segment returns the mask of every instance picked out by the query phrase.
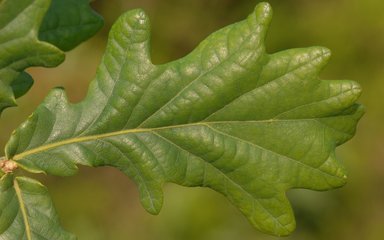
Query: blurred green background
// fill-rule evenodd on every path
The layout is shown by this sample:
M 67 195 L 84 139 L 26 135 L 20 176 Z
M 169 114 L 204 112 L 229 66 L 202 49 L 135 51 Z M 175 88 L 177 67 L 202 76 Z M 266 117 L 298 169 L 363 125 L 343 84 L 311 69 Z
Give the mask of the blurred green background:
M 287 192 L 294 206 L 297 222 L 297 230 L 287 239 L 304 240 L 345 240 L 384 240 L 384 43 L 384 0 L 271 0 L 274 16 L 267 41 L 267 48 L 270 53 L 289 48 L 319 45 L 329 47 L 333 53 L 330 63 L 322 73 L 323 79 L 353 79 L 361 84 L 364 91 L 360 101 L 367 107 L 367 112 L 359 124 L 356 137 L 336 151 L 349 170 L 349 182 L 344 188 L 326 192 L 317 192 L 306 190 L 294 190 Z M 89 169 L 83 167 L 77 176 L 66 178 L 40 176 L 41 180 L 48 186 L 64 225 L 69 230 L 77 234 L 80 240 L 264 240 L 281 239 L 259 233 L 247 221 L 224 197 L 208 189 L 196 188 L 189 189 L 170 184 L 165 187 L 165 204 L 159 216 L 151 216 L 140 205 L 136 188 L 126 176 L 112 168 Z M 5 110 L 0 120 L 0 141 L 3 146 L 11 133 L 35 108 L 54 86 L 64 86 L 72 102 L 80 101 L 84 96 L 89 82 L 93 77 L 105 47 L 109 29 L 118 16 L 125 11 L 139 7 L 144 9 L 151 19 L 153 32 L 152 49 L 154 63 L 162 63 L 184 56 L 210 33 L 228 24 L 244 19 L 259 1 L 244 0 L 97 0 L 91 4 L 106 20 L 105 27 L 93 38 L 67 54 L 65 63 L 54 69 L 33 68 L 29 70 L 36 81 L 31 91 L 18 101 L 19 107 Z

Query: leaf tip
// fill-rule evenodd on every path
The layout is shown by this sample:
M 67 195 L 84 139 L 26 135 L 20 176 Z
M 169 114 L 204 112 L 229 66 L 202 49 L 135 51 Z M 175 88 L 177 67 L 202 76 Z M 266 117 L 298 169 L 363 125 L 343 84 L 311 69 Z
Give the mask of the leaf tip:
M 331 50 L 325 47 L 321 47 L 319 46 L 317 47 L 312 47 L 312 53 L 313 59 L 316 61 L 313 63 L 317 63 L 319 64 L 315 64 L 319 66 L 318 71 L 319 71 L 328 63 L 331 56 L 332 55 Z
M 123 14 L 122 17 L 124 20 L 126 22 L 132 27 L 136 29 L 148 29 L 149 27 L 149 19 L 147 15 L 144 10 L 139 8 L 140 9 L 136 9 L 126 12 L 128 13 Z
M 265 24 L 269 24 L 272 18 L 272 12 L 273 14 L 272 8 L 270 4 L 266 2 L 262 2 L 258 4 L 257 4 L 255 8 L 254 12 L 258 21 Z
M 296 222 L 293 218 L 293 221 L 288 225 L 283 228 L 280 228 L 276 229 L 275 235 L 277 235 L 279 237 L 286 237 L 292 234 L 296 228 Z
M 160 213 L 163 203 L 163 193 L 160 186 L 156 186 L 151 184 L 147 186 L 141 185 L 139 185 L 140 199 L 140 201 L 142 205 L 146 211 L 153 215 L 157 215 Z
M 310 68 L 312 71 L 312 73 L 318 75 L 324 68 L 328 63 L 331 56 L 331 50 L 325 47 L 319 46 L 315 46 L 313 47 L 305 48 L 301 49 L 303 50 L 302 54 L 298 54 L 297 57 L 297 62 L 306 62 L 311 63 L 311 67 Z
M 360 96 L 362 92 L 362 88 L 360 84 L 358 82 L 354 81 L 352 81 L 351 85 L 351 89 L 352 93 L 358 97 Z
M 255 226 L 257 228 L 262 232 L 280 237 L 282 237 L 290 235 L 296 228 L 296 223 L 295 218 L 291 209 L 289 206 L 290 211 L 286 212 L 278 217 L 274 218 L 270 218 L 264 219 L 265 220 L 261 223 L 260 224 L 260 219 L 251 219 L 251 224 Z
M 317 47 L 317 48 L 319 52 L 319 56 L 320 54 L 323 58 L 324 59 L 329 60 L 329 58 L 330 58 L 332 54 L 331 50 L 325 47 Z
M 56 106 L 57 105 L 61 103 L 67 103 L 68 101 L 67 97 L 66 96 L 64 88 L 60 87 L 53 88 L 46 98 L 44 102 L 45 102 L 47 106 L 51 106 L 52 104 Z

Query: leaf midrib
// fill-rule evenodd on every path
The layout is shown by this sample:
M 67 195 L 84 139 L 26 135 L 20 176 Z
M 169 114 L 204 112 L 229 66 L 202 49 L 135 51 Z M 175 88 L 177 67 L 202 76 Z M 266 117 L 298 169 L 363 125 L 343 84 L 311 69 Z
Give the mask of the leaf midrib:
M 84 142 L 101 139 L 115 136 L 128 134 L 133 133 L 141 133 L 154 131 L 159 130 L 176 128 L 183 127 L 203 125 L 206 123 L 194 123 L 192 124 L 183 124 L 179 125 L 169 126 L 154 128 L 145 128 L 129 129 L 100 134 L 92 135 L 88 136 L 71 138 L 69 139 L 56 142 L 45 145 L 26 151 L 19 154 L 14 155 L 11 159 L 15 161 L 19 160 L 25 157 L 26 156 L 30 155 L 57 147 L 74 143 Z
M 152 128 L 144 128 L 128 129 L 106 133 L 87 136 L 79 137 L 72 138 L 40 146 L 41 147 L 34 148 L 18 154 L 16 154 L 9 159 L 16 161 L 20 160 L 27 156 L 52 149 L 53 148 L 59 147 L 70 144 L 84 142 L 101 139 L 116 136 L 134 133 L 142 133 L 155 131 L 168 129 L 172 129 L 186 127 L 201 126 L 205 126 L 210 127 L 209 124 L 222 124 L 245 123 L 265 123 L 280 122 L 303 121 L 315 121 L 321 124 L 324 124 L 316 118 L 305 118 L 301 119 L 268 119 L 262 120 L 240 121 L 223 121 L 201 122 L 191 123 L 175 125 L 171 126 L 167 126 Z M 330 126 L 324 125 L 328 128 Z
M 20 160 L 26 156 L 34 154 L 57 147 L 74 143 L 84 142 L 101 139 L 115 136 L 128 134 L 135 133 L 139 133 L 150 132 L 158 130 L 171 129 L 176 128 L 196 126 L 202 125 L 206 126 L 208 124 L 222 123 L 226 123 L 239 122 L 239 121 L 221 121 L 217 122 L 202 122 L 183 124 L 153 128 L 145 128 L 129 129 L 112 132 L 108 133 L 92 135 L 88 136 L 71 138 L 69 139 L 56 142 L 45 145 L 14 155 L 11 159 L 15 161 Z M 277 121 L 275 120 L 261 120 L 259 121 L 240 121 L 246 123 L 247 122 L 266 122 Z
M 16 195 L 18 200 L 21 213 L 22 213 L 23 221 L 25 225 L 25 231 L 27 239 L 28 240 L 32 240 L 31 233 L 31 229 L 29 223 L 27 211 L 25 206 L 20 187 L 17 181 L 17 179 L 14 179 L 13 183 Z

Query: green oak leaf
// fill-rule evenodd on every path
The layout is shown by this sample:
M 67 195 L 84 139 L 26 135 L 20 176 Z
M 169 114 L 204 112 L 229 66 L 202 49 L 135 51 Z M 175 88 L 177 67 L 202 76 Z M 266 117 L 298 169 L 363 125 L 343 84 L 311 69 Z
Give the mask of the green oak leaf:
M 69 51 L 84 41 L 96 34 L 98 30 L 102 27 L 104 22 L 102 17 L 92 10 L 89 4 L 89 0 L 52 0 L 52 3 L 44 19 L 39 32 L 39 39 L 50 43 L 58 47 L 64 51 Z
M 38 35 L 40 24 L 50 4 L 50 0 L 3 0 L 0 4 L 0 114 L 4 108 L 16 105 L 15 98 L 14 89 L 12 89 L 13 83 L 16 79 L 20 83 L 20 80 L 26 79 L 31 80 L 22 71 L 28 67 L 33 66 L 38 66 L 51 67 L 56 66 L 64 60 L 64 53 L 53 45 L 39 40 Z M 29 89 L 30 81 L 24 85 L 20 91 L 20 84 L 17 84 L 19 88 L 15 89 L 16 95 L 25 92 Z
M 0 239 L 25 240 L 44 240 L 48 239 L 57 240 L 63 240 L 76 239 L 73 235 L 67 232 L 62 229 L 47 190 L 41 183 L 26 177 L 15 177 L 9 174 L 5 174 L 0 180 Z
M 89 166 L 114 166 L 132 178 L 138 186 L 142 204 L 147 211 L 156 215 L 160 210 L 163 202 L 162 185 L 170 181 L 185 186 L 199 186 L 208 187 L 223 194 L 261 231 L 277 235 L 286 235 L 293 231 L 295 224 L 293 212 L 284 192 L 292 188 L 305 188 L 317 190 L 325 190 L 342 186 L 346 180 L 345 167 L 335 156 L 335 147 L 349 140 L 354 134 L 357 122 L 363 113 L 363 107 L 355 103 L 361 92 L 359 85 L 353 81 L 343 80 L 326 81 L 319 79 L 318 74 L 329 59 L 330 51 L 321 47 L 293 49 L 271 54 L 266 53 L 264 41 L 272 13 L 270 6 L 261 2 L 247 19 L 224 28 L 212 34 L 187 56 L 172 62 L 161 65 L 151 64 L 149 44 L 150 34 L 149 20 L 142 10 L 133 10 L 123 15 L 113 26 L 105 55 L 85 99 L 77 104 L 69 103 L 62 89 L 54 89 L 38 108 L 12 135 L 6 147 L 6 157 L 25 170 L 63 176 L 74 175 L 77 171 L 77 164 Z
M 11 87 L 15 98 L 18 98 L 22 96 L 32 87 L 33 83 L 34 82 L 32 77 L 27 73 L 25 72 L 21 72 L 17 78 L 13 81 L 11 83 Z
M 0 110 L 0 114 L 5 108 L 16 105 L 15 99 L 23 95 L 29 90 L 33 83 L 33 79 L 27 73 L 22 71 L 28 67 L 35 66 L 54 67 L 61 63 L 64 59 L 64 53 L 54 46 L 56 46 L 65 51 L 70 50 L 82 42 L 95 34 L 103 26 L 103 19 L 89 7 L 89 0 L 51 0 L 29 0 L 5 0 L 0 2 Z

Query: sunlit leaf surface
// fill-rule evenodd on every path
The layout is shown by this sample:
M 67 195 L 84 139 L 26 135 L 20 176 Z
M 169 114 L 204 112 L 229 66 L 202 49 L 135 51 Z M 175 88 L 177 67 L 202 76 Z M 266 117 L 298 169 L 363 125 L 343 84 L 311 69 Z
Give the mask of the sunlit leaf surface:
M 144 209 L 156 215 L 160 210 L 163 202 L 162 186 L 166 181 L 186 186 L 199 186 L 208 187 L 223 194 L 261 231 L 277 235 L 287 235 L 295 228 L 294 216 L 284 192 L 291 188 L 305 188 L 317 190 L 324 190 L 342 186 L 347 179 L 343 164 L 335 157 L 335 147 L 347 141 L 354 135 L 356 124 L 363 113 L 363 107 L 355 103 L 361 92 L 359 85 L 353 81 L 343 80 L 326 81 L 318 79 L 319 72 L 329 59 L 330 51 L 321 47 L 293 49 L 271 54 L 266 53 L 264 39 L 271 17 L 271 7 L 262 2 L 247 19 L 224 28 L 212 34 L 188 55 L 178 60 L 162 65 L 151 64 L 149 44 L 150 34 L 149 20 L 142 10 L 133 10 L 121 16 L 111 31 L 106 53 L 84 100 L 76 104 L 69 103 L 62 89 L 55 89 L 29 118 L 13 134 L 6 147 L 6 156 L 25 170 L 63 176 L 68 176 L 76 173 L 78 164 L 90 166 L 114 166 L 132 178 L 137 183 Z

